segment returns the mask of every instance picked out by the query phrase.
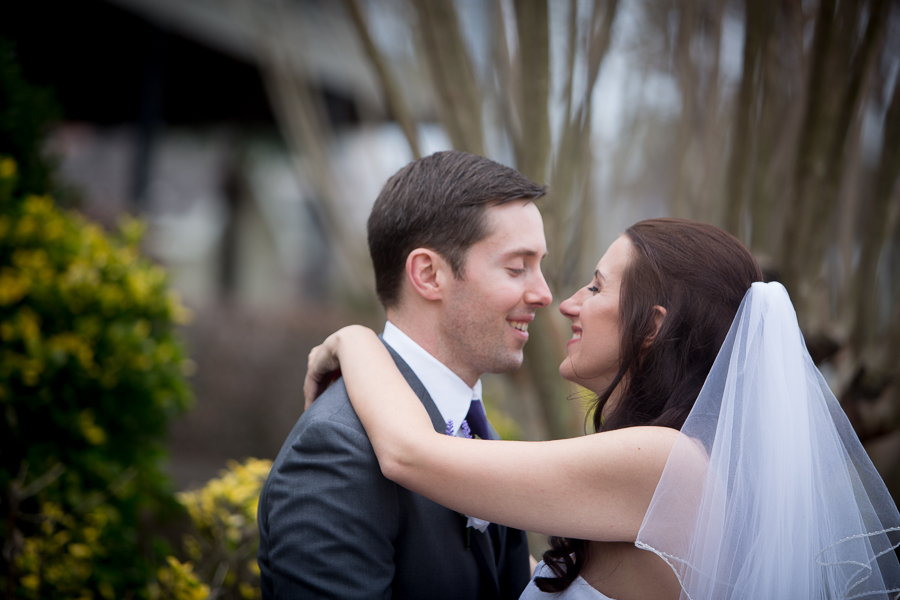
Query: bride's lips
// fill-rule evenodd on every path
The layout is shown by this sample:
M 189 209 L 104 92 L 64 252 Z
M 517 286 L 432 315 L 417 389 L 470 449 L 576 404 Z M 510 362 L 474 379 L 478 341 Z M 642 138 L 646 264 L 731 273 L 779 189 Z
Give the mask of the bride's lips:
M 572 325 L 572 329 L 573 333 L 573 337 L 567 342 L 567 347 L 581 340 L 582 331 L 580 327 Z

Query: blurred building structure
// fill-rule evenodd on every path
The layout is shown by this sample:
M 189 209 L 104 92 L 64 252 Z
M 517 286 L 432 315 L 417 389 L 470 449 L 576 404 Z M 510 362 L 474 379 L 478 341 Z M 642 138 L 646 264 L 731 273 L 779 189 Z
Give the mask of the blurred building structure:
M 80 212 L 112 229 L 124 213 L 141 215 L 149 225 L 145 251 L 168 268 L 174 285 L 196 316 L 185 334 L 199 368 L 194 380 L 198 406 L 173 431 L 172 471 L 180 487 L 201 484 L 229 459 L 252 455 L 272 458 L 303 406 L 300 396 L 306 353 L 327 333 L 349 319 L 332 301 L 335 291 L 348 287 L 336 263 L 313 186 L 303 177 L 305 157 L 290 152 L 270 107 L 266 77 L 258 61 L 251 16 L 222 10 L 222 2 L 170 0 L 38 0 L 11 6 L 0 35 L 13 41 L 25 76 L 35 84 L 52 87 L 63 109 L 62 122 L 48 136 L 48 150 L 58 161 L 60 178 Z M 386 178 L 411 159 L 410 148 L 379 102 L 376 86 L 337 2 L 308 1 L 288 7 L 285 25 L 298 32 L 293 52 L 304 79 L 322 97 L 333 132 L 330 158 L 347 176 L 340 178 L 341 215 L 364 244 L 364 225 L 372 202 Z M 431 151 L 448 146 L 438 128 L 424 125 L 420 134 Z M 422 121 L 428 121 L 428 104 L 424 99 L 416 109 Z

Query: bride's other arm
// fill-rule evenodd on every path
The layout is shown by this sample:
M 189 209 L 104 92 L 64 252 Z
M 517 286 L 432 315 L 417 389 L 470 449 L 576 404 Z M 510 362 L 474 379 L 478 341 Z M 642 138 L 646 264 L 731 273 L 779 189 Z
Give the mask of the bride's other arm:
M 579 438 L 544 442 L 469 440 L 436 433 L 421 402 L 407 385 L 381 341 L 368 328 L 353 326 L 337 331 L 311 353 L 304 390 L 308 405 L 327 383 L 332 373 L 340 366 L 351 401 L 368 434 L 384 476 L 453 510 L 524 530 L 553 535 L 600 541 L 634 541 L 678 432 L 669 428 L 637 427 L 584 436 Z

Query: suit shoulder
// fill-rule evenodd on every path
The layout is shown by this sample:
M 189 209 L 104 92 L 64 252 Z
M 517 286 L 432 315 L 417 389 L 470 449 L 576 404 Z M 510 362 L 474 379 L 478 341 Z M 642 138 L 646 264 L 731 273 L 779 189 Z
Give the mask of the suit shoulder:
M 352 406 L 342 378 L 329 387 L 301 416 L 298 420 L 298 425 L 309 426 L 315 424 L 321 425 L 331 423 L 345 426 L 364 433 L 364 429 Z
M 297 473 L 301 471 L 306 473 L 305 477 L 312 477 L 311 473 L 324 474 L 322 467 L 329 464 L 332 469 L 339 463 L 339 469 L 362 469 L 382 476 L 374 451 L 362 425 L 352 408 L 342 381 L 338 380 L 302 414 L 285 440 L 274 462 L 264 489 L 286 483 L 290 487 Z
M 354 454 L 375 455 L 364 428 L 357 416 L 347 395 L 343 380 L 340 379 L 331 386 L 302 414 L 285 440 L 273 466 L 277 468 L 292 455 L 303 454 L 313 449 L 317 452 L 328 452 L 330 447 L 334 452 L 347 452 L 355 448 Z

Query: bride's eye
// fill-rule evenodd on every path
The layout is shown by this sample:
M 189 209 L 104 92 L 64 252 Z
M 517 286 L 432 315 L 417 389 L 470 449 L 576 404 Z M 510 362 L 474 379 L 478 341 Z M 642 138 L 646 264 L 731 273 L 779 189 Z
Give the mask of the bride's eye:
M 595 284 L 588 286 L 586 289 L 591 292 L 595 293 L 599 292 L 599 286 L 596 284 Z

